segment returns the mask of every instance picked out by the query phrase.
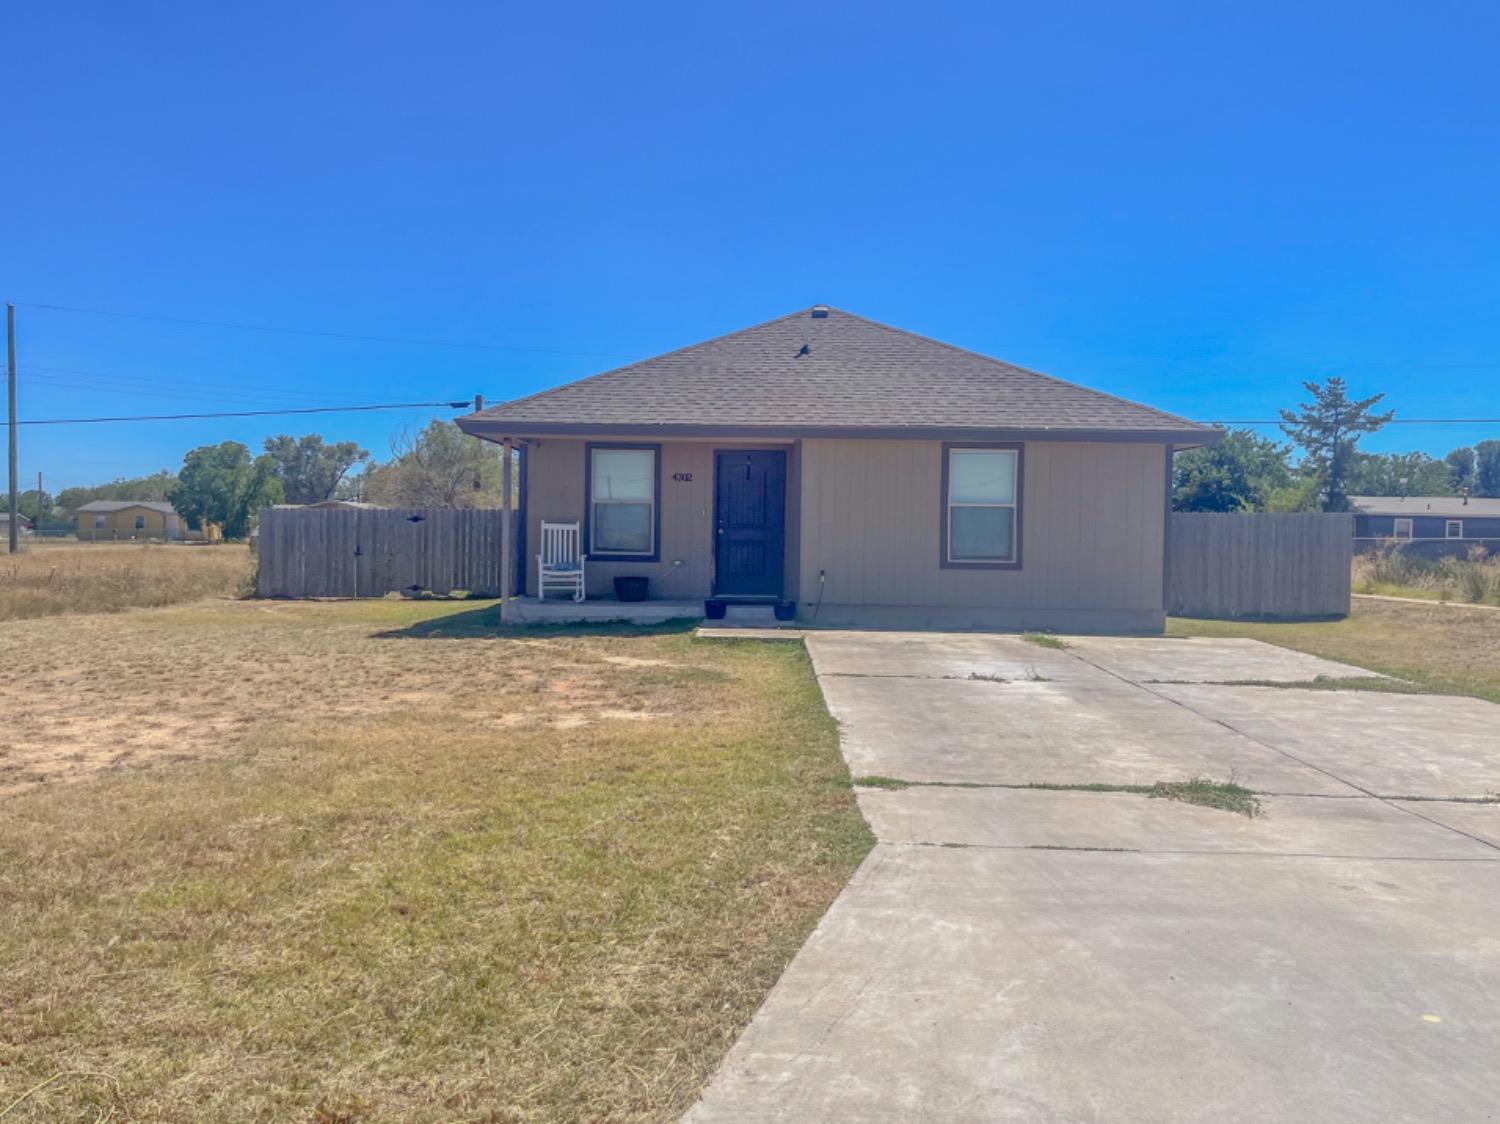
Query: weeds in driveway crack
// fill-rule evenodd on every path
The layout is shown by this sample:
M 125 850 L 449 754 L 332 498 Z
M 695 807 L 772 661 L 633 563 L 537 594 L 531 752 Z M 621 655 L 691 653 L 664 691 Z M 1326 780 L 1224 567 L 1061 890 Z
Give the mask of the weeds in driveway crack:
M 1112 793 L 1140 795 L 1155 799 L 1166 799 L 1230 812 L 1252 818 L 1264 815 L 1258 794 L 1236 783 L 1232 775 L 1228 781 L 1220 782 L 1202 777 L 1194 777 L 1184 781 L 1160 781 L 1150 784 L 1115 784 L 1100 782 L 1059 783 L 1037 782 L 1022 784 L 971 782 L 914 781 L 880 775 L 852 777 L 852 786 L 897 791 L 913 787 L 970 789 L 994 789 Z
M 1022 633 L 1021 640 L 1041 647 L 1059 650 L 1068 649 L 1069 645 L 1056 635 L 1048 632 L 1030 631 Z
M 1290 681 L 1258 679 L 1214 680 L 1148 680 L 1143 682 L 1155 685 L 1183 685 L 1251 687 L 1295 690 L 1368 692 L 1419 695 L 1456 695 L 1464 693 L 1428 684 L 1381 676 L 1366 676 L 1336 677 L 1320 675 L 1310 680 Z
M 1201 777 L 1194 777 L 1185 782 L 1156 782 L 1147 795 L 1153 798 L 1169 799 L 1200 806 L 1215 808 L 1252 818 L 1260 817 L 1264 812 L 1256 794 L 1233 781 L 1217 782 Z

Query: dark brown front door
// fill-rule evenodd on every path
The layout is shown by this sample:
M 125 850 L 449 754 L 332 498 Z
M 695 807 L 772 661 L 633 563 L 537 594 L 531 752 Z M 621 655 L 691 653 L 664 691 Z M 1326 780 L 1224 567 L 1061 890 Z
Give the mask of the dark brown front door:
M 786 457 L 784 450 L 716 451 L 716 505 L 715 516 L 716 550 L 715 593 L 720 596 L 750 596 L 781 597 L 784 565 Z

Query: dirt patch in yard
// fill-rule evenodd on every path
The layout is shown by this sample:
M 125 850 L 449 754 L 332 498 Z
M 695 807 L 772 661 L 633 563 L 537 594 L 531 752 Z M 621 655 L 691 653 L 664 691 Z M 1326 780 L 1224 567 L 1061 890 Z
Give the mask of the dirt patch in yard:
M 11 622 L 0 635 L 0 762 L 0 796 L 92 775 L 98 771 L 231 755 L 267 726 L 309 719 L 322 723 L 408 716 L 434 708 L 482 726 L 512 726 L 522 716 L 561 728 L 578 729 L 600 721 L 641 720 L 659 713 L 649 700 L 700 680 L 700 671 L 689 662 L 622 654 L 618 635 L 497 636 L 482 624 L 491 607 L 393 602 L 356 604 L 228 602 L 219 605 Z M 453 634 L 398 635 L 408 619 L 430 620 L 461 619 Z

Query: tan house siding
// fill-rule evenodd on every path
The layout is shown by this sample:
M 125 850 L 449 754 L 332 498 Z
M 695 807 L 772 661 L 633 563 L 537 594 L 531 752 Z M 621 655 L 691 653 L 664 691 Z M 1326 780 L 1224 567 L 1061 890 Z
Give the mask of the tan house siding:
M 81 512 L 77 515 L 77 538 L 82 541 L 127 541 L 133 539 L 163 539 L 180 537 L 180 518 L 174 514 L 170 515 L 150 508 L 136 507 L 101 513 Z M 136 523 L 137 516 L 142 518 L 144 526 L 137 530 Z M 103 526 L 96 525 L 101 517 Z
M 613 596 L 613 577 L 621 575 L 644 575 L 651 580 L 651 597 L 667 599 L 694 599 L 710 596 L 713 562 L 713 446 L 707 443 L 667 442 L 660 445 L 661 499 L 659 561 L 589 562 L 587 566 L 587 592 L 589 596 Z M 584 522 L 586 444 L 608 444 L 608 439 L 575 440 L 547 438 L 529 444 L 527 454 L 527 590 L 535 593 L 537 568 L 535 544 L 540 542 L 540 522 Z M 675 480 L 676 474 L 691 474 L 691 480 Z M 640 443 L 639 437 L 621 443 Z
M 942 444 L 939 440 L 805 439 L 798 441 L 661 441 L 660 560 L 636 562 L 589 561 L 587 591 L 591 597 L 612 596 L 614 576 L 633 574 L 651 578 L 651 597 L 694 600 L 714 595 L 714 453 L 719 448 L 778 447 L 787 449 L 786 599 L 797 600 L 804 620 L 815 609 L 818 624 L 900 624 L 927 627 L 1025 627 L 1159 630 L 1163 617 L 1165 448 L 1158 444 L 1028 442 L 1024 447 L 1021 526 L 1022 565 L 1019 569 L 971 571 L 940 566 Z M 526 588 L 534 594 L 541 521 L 584 522 L 586 445 L 612 443 L 602 438 L 536 438 L 528 442 Z
M 818 623 L 902 623 L 931 626 L 996 625 L 1022 627 L 1160 628 L 1162 614 L 1164 538 L 1163 445 L 1119 443 L 1026 443 L 1024 451 L 1020 569 L 964 571 L 940 566 L 942 444 L 938 441 L 809 439 L 802 441 L 801 579 L 804 607 L 818 603 Z M 825 575 L 819 604 L 819 571 Z

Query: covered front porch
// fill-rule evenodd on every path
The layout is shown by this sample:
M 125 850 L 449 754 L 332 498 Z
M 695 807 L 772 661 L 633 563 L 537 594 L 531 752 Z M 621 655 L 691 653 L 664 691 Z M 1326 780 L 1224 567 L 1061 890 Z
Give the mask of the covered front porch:
M 520 501 L 519 519 L 502 521 L 516 539 L 502 550 L 514 570 L 505 585 L 516 594 L 504 604 L 505 621 L 520 624 L 623 621 L 638 623 L 705 619 L 708 601 L 728 604 L 727 617 L 744 625 L 775 624 L 775 609 L 789 615 L 795 602 L 799 448 L 789 439 L 700 438 L 644 442 L 636 435 L 500 434 L 487 436 L 506 448 L 505 465 L 519 470 L 518 487 L 504 491 Z

